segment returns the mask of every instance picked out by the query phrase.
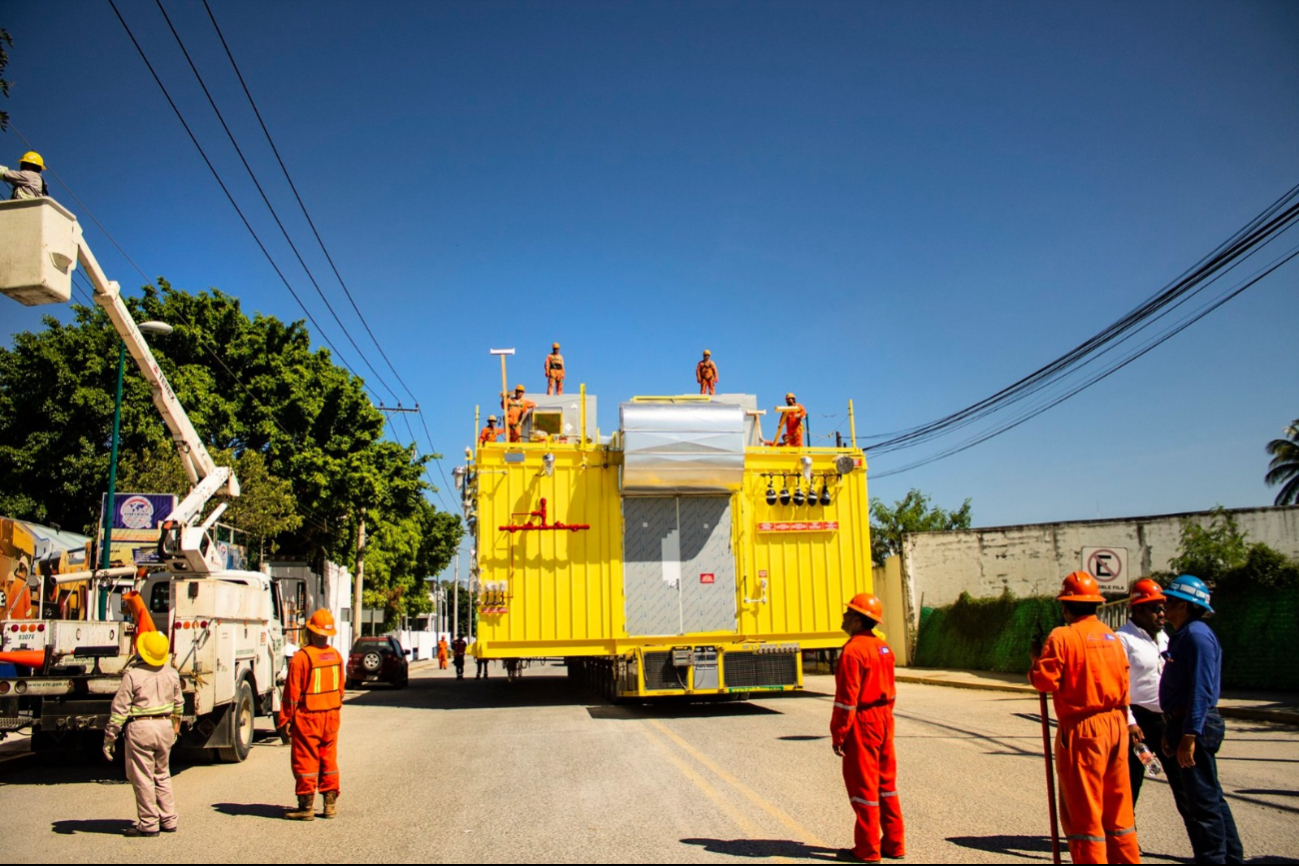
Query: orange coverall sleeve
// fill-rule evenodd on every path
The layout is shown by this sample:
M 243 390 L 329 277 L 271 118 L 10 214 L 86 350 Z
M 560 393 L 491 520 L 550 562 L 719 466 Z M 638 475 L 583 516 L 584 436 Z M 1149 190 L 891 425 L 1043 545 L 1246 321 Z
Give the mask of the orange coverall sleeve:
M 1031 666 L 1028 676 L 1029 682 L 1036 690 L 1046 693 L 1053 693 L 1059 690 L 1065 666 L 1065 660 L 1063 654 L 1063 642 L 1058 637 L 1055 631 L 1046 640 L 1041 656 Z
M 855 723 L 863 680 L 863 655 L 846 647 L 840 657 L 836 672 L 836 689 L 830 727 L 833 746 L 839 746 L 844 743 Z
M 292 722 L 299 706 L 306 688 L 310 670 L 310 662 L 305 653 L 299 652 L 292 657 L 289 664 L 283 691 L 282 702 L 279 718 L 279 726 L 282 727 Z

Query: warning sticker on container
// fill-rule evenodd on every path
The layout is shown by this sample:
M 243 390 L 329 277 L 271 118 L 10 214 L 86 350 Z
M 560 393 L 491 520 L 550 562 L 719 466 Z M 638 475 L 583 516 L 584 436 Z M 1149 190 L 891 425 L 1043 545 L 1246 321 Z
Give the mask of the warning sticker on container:
M 700 584 L 711 584 L 715 583 L 715 573 L 700 573 Z
M 839 523 L 835 521 L 792 521 L 790 522 L 764 522 L 758 524 L 758 532 L 814 532 L 835 531 L 839 530 Z

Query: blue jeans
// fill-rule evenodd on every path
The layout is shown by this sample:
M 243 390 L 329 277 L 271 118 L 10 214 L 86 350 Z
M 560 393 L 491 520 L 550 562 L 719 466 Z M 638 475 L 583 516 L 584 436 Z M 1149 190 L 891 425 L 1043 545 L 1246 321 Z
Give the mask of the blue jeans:
M 1169 785 L 1177 808 L 1184 822 L 1191 842 L 1196 863 L 1225 864 L 1239 864 L 1244 862 L 1243 849 L 1230 808 L 1225 799 L 1218 776 L 1216 757 L 1225 735 L 1225 724 L 1217 711 L 1210 711 L 1196 743 L 1194 767 L 1182 768 L 1174 757 L 1164 761 Z M 1168 724 L 1169 744 L 1175 752 L 1181 736 L 1179 720 Z

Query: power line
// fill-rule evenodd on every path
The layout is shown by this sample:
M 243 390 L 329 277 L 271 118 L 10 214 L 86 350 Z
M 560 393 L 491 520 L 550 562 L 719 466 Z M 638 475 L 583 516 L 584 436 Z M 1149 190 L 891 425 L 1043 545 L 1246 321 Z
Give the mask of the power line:
M 107 0 L 167 101 L 218 184 L 270 265 L 298 304 L 321 338 L 337 356 L 341 365 L 350 373 L 361 380 L 308 309 L 280 269 L 241 209 L 209 158 L 155 70 L 141 46 L 118 9 L 114 0 Z
M 321 237 L 265 123 L 255 101 L 207 0 L 201 0 L 252 109 L 301 210 L 332 270 L 357 316 L 385 362 L 412 401 L 419 402 L 387 355 L 382 344 L 375 336 L 337 267 L 325 243 Z
M 155 0 L 156 4 L 196 79 L 235 151 L 272 217 L 309 280 L 329 312 L 365 365 L 387 391 L 395 397 L 395 393 L 370 362 L 367 356 L 360 348 L 324 293 L 290 236 L 233 134 L 180 36 L 160 0 Z

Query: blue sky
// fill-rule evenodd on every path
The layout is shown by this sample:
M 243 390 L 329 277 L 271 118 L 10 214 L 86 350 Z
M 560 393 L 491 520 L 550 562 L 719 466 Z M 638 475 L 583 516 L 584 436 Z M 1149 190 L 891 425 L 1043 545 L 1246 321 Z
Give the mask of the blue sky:
M 1134 307 L 1299 180 L 1299 8 L 1291 3 L 509 3 L 257 4 L 212 0 L 214 10 L 309 209 L 385 350 L 419 398 L 448 469 L 471 437 L 474 405 L 489 408 L 500 381 L 489 347 L 519 348 L 510 376 L 536 389 L 550 342 L 562 341 L 571 376 L 601 398 L 601 428 L 615 427 L 617 402 L 636 394 L 691 391 L 699 351 L 712 348 L 726 390 L 754 392 L 768 408 L 792 388 L 811 412 L 814 434 L 832 430 L 853 398 L 861 436 L 908 427 L 968 405 L 1043 364 Z M 1292 360 L 1299 309 L 1299 262 L 1280 271 L 1160 349 L 1072 401 L 997 439 L 947 460 L 871 484 L 872 494 L 894 501 L 914 485 L 951 507 L 972 496 L 976 526 L 1271 504 L 1263 445 L 1299 412 Z M 105 2 L 11 6 L 10 117 L 147 272 L 194 291 L 214 285 L 241 298 L 246 308 L 296 320 L 302 315 L 222 196 Z M 293 203 L 198 0 L 169 0 L 166 7 L 297 242 L 359 343 L 365 339 Z M 320 322 L 329 318 L 268 217 L 151 1 L 123 0 L 118 4 L 233 191 Z M 102 264 L 125 286 L 141 282 L 104 239 L 87 229 Z M 41 311 L 0 306 L 0 339 L 38 324 Z M 879 472 L 927 455 L 946 442 L 873 460 Z M 10 133 L 0 143 L 7 164 L 26 148 Z M 332 321 L 326 330 L 361 370 Z

